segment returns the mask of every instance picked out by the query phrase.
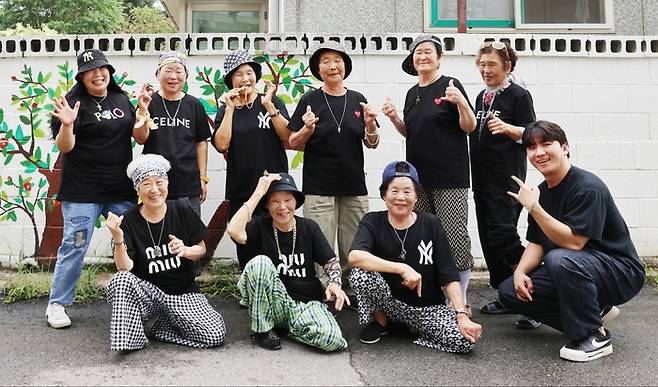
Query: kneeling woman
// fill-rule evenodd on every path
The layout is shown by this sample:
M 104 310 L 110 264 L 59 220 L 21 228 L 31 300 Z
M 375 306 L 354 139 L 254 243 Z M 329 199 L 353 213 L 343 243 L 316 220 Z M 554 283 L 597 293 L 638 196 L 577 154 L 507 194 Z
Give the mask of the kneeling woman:
M 245 246 L 246 253 L 253 257 L 246 265 L 238 283 L 242 298 L 240 303 L 248 306 L 252 331 L 257 342 L 264 348 L 275 350 L 280 348 L 280 340 L 274 328 L 288 329 L 290 338 L 326 351 L 333 351 L 347 348 L 347 343 L 335 318 L 322 300 L 335 298 L 335 309 L 340 310 L 345 302 L 350 303 L 341 287 L 341 271 L 338 259 L 317 224 L 312 220 L 295 216 L 295 210 L 303 204 L 304 196 L 297 188 L 293 178 L 286 173 L 266 174 L 260 178 L 253 194 L 234 215 L 227 227 L 227 232 L 236 243 Z M 329 283 L 325 291 L 316 276 L 315 262 L 322 266 L 329 277 Z M 262 200 L 270 216 L 259 216 L 251 220 L 251 215 Z
M 108 301 L 112 306 L 111 329 L 111 350 L 137 350 L 149 345 L 142 321 L 152 318 L 157 318 L 151 329 L 151 336 L 156 340 L 199 348 L 218 346 L 223 343 L 226 330 L 222 316 L 212 308 L 194 280 L 195 272 L 194 261 L 198 261 L 205 253 L 205 245 L 202 239 L 207 229 L 189 205 L 176 201 L 166 202 L 170 164 L 163 156 L 148 154 L 137 158 L 128 165 L 127 174 L 132 180 L 142 203 L 139 207 L 121 216 L 109 213 L 106 225 L 111 230 L 115 264 L 119 272 L 113 276 L 108 287 Z
M 350 263 L 355 267 L 350 276 L 350 285 L 357 295 L 360 324 L 370 323 L 361 331 L 360 341 L 369 344 L 377 342 L 388 330 L 389 321 L 400 322 L 419 332 L 416 344 L 449 352 L 469 352 L 480 337 L 482 330 L 480 325 L 471 321 L 465 307 L 459 283 L 459 275 L 451 254 L 445 232 L 438 218 L 434 214 L 413 212 L 420 186 L 416 169 L 406 161 L 393 161 L 384 169 L 380 193 L 386 204 L 387 211 L 366 213 L 360 224 L 349 257 Z M 445 305 L 444 291 L 454 308 L 450 308 Z

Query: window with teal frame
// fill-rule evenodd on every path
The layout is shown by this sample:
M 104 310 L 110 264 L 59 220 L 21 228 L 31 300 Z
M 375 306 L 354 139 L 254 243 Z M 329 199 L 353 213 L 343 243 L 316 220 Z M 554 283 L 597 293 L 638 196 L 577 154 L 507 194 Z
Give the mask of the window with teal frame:
M 466 23 L 468 28 L 515 28 L 514 7 L 514 0 L 468 0 L 467 7 L 467 21 Z M 457 15 L 457 0 L 429 0 L 430 22 L 429 28 L 455 28 L 458 26 Z

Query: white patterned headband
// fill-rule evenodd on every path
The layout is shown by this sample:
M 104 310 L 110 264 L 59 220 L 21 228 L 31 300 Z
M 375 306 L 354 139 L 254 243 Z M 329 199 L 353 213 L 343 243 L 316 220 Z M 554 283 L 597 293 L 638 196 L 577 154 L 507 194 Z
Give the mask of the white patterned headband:
M 136 191 L 140 183 L 147 178 L 153 176 L 162 177 L 168 180 L 167 172 L 171 169 L 171 165 L 165 158 L 160 155 L 154 154 L 143 154 L 134 159 L 128 166 L 126 172 L 128 177 L 132 179 Z

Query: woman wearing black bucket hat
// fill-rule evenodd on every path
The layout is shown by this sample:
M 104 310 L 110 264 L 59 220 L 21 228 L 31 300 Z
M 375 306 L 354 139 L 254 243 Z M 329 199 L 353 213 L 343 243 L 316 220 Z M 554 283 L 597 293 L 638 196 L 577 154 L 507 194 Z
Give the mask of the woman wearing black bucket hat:
M 287 173 L 272 174 L 264 173 L 252 195 L 240 208 L 227 226 L 227 232 L 236 243 L 244 246 L 245 252 L 252 257 L 244 268 L 238 284 L 241 295 L 241 304 L 248 307 L 255 340 L 264 348 L 275 350 L 280 348 L 280 340 L 274 328 L 286 328 L 290 338 L 326 351 L 333 351 L 346 348 L 347 344 L 336 320 L 323 301 L 335 298 L 335 309 L 340 310 L 345 302 L 350 303 L 342 289 L 340 262 L 315 221 L 296 216 L 294 211 L 304 203 L 304 194 L 298 190 L 293 178 Z M 326 291 L 316 276 L 315 264 L 321 265 L 330 279 Z M 268 216 L 258 216 L 251 220 L 255 209 L 262 206 L 266 209 Z
M 252 193 L 264 169 L 288 172 L 288 162 L 284 147 L 290 135 L 288 128 L 288 114 L 285 104 L 275 95 L 276 87 L 270 82 L 266 80 L 267 90 L 265 94 L 258 93 L 256 85 L 261 76 L 261 65 L 253 60 L 247 51 L 239 50 L 229 53 L 224 62 L 224 81 L 229 90 L 224 96 L 224 103 L 218 110 L 215 120 L 216 129 L 212 138 L 212 143 L 219 152 L 226 152 L 227 160 L 226 197 L 229 201 L 229 219 L 233 216 Z M 236 245 L 239 264 L 243 268 L 251 257 L 245 256 L 242 246 Z
M 83 51 L 77 58 L 78 68 L 76 83 L 66 96 L 55 100 L 51 129 L 56 144 L 62 155 L 61 185 L 57 197 L 61 202 L 64 224 L 62 242 L 57 255 L 57 261 L 52 281 L 49 304 L 46 313 L 49 325 L 54 328 L 63 328 L 72 325 L 64 306 L 73 303 L 76 284 L 80 275 L 84 257 L 93 234 L 96 221 L 102 213 L 105 217 L 109 211 L 119 215 L 134 207 L 136 194 L 124 170 L 132 159 L 131 135 L 135 120 L 135 109 L 111 76 L 116 71 L 101 51 L 93 49 Z
M 434 35 L 419 35 L 410 46 L 410 53 L 402 63 L 402 69 L 407 73 L 418 77 L 418 83 L 409 90 L 406 96 L 404 110 L 404 119 L 400 118 L 393 103 L 389 100 L 383 105 L 383 112 L 391 120 L 398 132 L 406 138 L 406 150 L 407 160 L 417 168 L 422 188 L 418 199 L 417 210 L 436 214 L 443 224 L 447 234 L 452 254 L 459 270 L 462 292 L 465 298 L 471 270 L 474 264 L 471 252 L 471 243 L 467 228 L 468 214 L 469 162 L 467 135 L 475 129 L 476 123 L 475 116 L 465 91 L 457 79 L 441 74 L 439 67 L 443 56 L 441 40 Z
M 345 88 L 344 81 L 351 73 L 352 61 L 342 45 L 333 41 L 327 41 L 316 49 L 310 59 L 309 66 L 314 76 L 323 82 L 322 88 L 304 94 L 289 122 L 289 128 L 294 132 L 290 137 L 290 145 L 294 148 L 304 147 L 303 190 L 307 196 L 303 215 L 317 222 L 330 243 L 338 242 L 338 251 L 344 275 L 349 273 L 348 252 L 359 222 L 368 209 L 367 189 L 365 182 L 363 146 L 375 149 L 379 142 L 376 113 L 361 93 Z

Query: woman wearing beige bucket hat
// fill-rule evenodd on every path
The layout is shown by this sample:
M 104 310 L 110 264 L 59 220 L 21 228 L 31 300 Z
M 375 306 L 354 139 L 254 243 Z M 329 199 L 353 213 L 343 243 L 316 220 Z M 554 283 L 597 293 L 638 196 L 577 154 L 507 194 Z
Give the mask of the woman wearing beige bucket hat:
M 416 208 L 420 211 L 434 213 L 439 217 L 445 228 L 453 256 L 460 273 L 460 284 L 465 298 L 471 270 L 474 264 L 471 252 L 471 243 L 467 228 L 468 211 L 469 162 L 467 135 L 475 129 L 476 121 L 473 109 L 459 80 L 442 74 L 440 70 L 440 63 L 443 57 L 442 44 L 438 37 L 431 35 L 419 35 L 410 46 L 410 52 L 401 65 L 404 72 L 418 77 L 418 84 L 413 86 L 407 93 L 404 107 L 404 119 L 399 116 L 393 103 L 389 100 L 383 105 L 383 112 L 391 121 L 400 134 L 406 138 L 406 150 L 407 160 L 417 168 L 422 187 Z
M 323 82 L 321 88 L 310 91 L 301 98 L 288 126 L 294 132 L 290 137 L 290 145 L 294 148 L 304 147 L 303 192 L 307 195 L 304 207 L 304 216 L 316 221 L 331 244 L 338 243 L 338 249 L 345 285 L 349 269 L 348 256 L 350 247 L 360 220 L 369 208 L 365 180 L 363 147 L 376 148 L 379 142 L 379 137 L 375 109 L 368 105 L 366 98 L 360 93 L 346 88 L 343 83 L 352 71 L 352 62 L 343 45 L 333 41 L 327 41 L 316 49 L 310 59 L 309 66 L 314 76 Z

